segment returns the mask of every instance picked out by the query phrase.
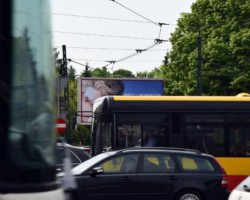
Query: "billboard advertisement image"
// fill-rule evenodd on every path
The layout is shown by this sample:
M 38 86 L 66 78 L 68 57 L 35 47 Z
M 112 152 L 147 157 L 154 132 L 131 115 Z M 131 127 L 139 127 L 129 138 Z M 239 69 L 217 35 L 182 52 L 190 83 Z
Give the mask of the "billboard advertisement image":
M 78 81 L 78 124 L 90 125 L 92 120 L 92 116 L 93 102 L 98 98 L 103 96 L 112 95 L 136 96 L 141 95 L 146 96 L 159 96 L 163 95 L 164 91 L 164 83 L 162 79 L 136 79 L 130 78 L 132 79 L 126 78 L 79 78 Z

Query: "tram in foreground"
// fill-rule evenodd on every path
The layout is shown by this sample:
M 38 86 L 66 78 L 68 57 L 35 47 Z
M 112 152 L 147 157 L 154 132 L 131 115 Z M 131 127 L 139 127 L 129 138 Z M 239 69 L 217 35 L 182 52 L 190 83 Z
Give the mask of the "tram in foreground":
M 50 200 L 55 199 L 60 200 L 65 199 L 63 188 L 56 178 L 56 171 L 55 148 L 56 141 L 54 111 L 54 85 L 51 38 L 49 0 L 4 0 L 0 2 L 0 159 L 0 200 L 25 200 L 29 199 Z

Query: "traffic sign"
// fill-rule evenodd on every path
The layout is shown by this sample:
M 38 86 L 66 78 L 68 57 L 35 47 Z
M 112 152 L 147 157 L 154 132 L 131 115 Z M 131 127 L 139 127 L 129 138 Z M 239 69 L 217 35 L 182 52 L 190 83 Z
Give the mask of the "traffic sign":
M 56 121 L 56 129 L 57 133 L 61 134 L 65 132 L 66 128 L 66 121 L 62 118 L 57 118 Z

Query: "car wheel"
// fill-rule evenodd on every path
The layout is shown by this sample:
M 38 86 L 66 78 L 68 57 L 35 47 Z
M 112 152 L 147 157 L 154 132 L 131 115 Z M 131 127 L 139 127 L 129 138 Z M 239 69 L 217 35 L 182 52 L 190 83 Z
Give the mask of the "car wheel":
M 183 191 L 177 194 L 176 198 L 174 199 L 177 200 L 204 200 L 204 199 L 200 193 L 196 191 L 192 190 L 186 190 L 184 191 Z

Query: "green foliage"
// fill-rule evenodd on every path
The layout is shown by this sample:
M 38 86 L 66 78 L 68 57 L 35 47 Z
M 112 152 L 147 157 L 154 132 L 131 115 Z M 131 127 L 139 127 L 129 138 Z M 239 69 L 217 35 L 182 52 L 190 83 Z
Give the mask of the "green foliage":
M 90 144 L 90 126 L 77 126 L 77 129 L 76 130 L 72 130 L 71 135 L 72 133 L 71 140 L 71 144 L 75 145 L 79 145 L 81 144 L 85 146 L 89 146 Z
M 101 67 L 103 68 L 97 68 L 92 71 L 92 77 L 106 77 L 104 78 L 108 77 L 110 77 L 113 75 L 109 72 L 108 71 L 106 67 Z
M 131 71 L 123 69 L 118 69 L 120 70 L 115 70 L 113 73 L 113 77 L 120 78 L 134 78 L 134 75 Z
M 198 46 L 197 39 L 199 32 L 202 38 L 202 72 L 203 95 L 234 95 L 240 92 L 249 92 L 250 88 L 249 76 L 250 64 L 249 60 L 250 44 L 250 18 L 250 4 L 249 0 L 227 0 L 223 1 L 217 0 L 198 0 L 192 6 L 192 13 L 183 13 L 181 17 L 178 21 L 178 25 L 174 33 L 172 33 L 170 40 L 172 44 L 172 50 L 165 57 L 164 65 L 161 66 L 159 75 L 165 79 L 165 89 L 168 95 L 195 95 L 197 90 L 197 61 L 198 57 L 197 50 Z
M 139 78 L 158 78 L 160 77 L 159 72 L 160 74 L 160 70 L 158 68 L 154 68 L 153 70 L 149 72 L 145 71 L 141 72 L 137 72 L 136 77 Z
M 75 80 L 76 78 L 76 71 L 71 65 L 68 70 L 68 76 L 69 80 Z
M 59 50 L 58 52 L 56 48 L 54 48 L 53 51 L 53 53 L 55 61 L 54 64 L 55 62 L 55 76 L 58 77 L 59 77 L 60 73 L 61 59 L 59 59 Z

